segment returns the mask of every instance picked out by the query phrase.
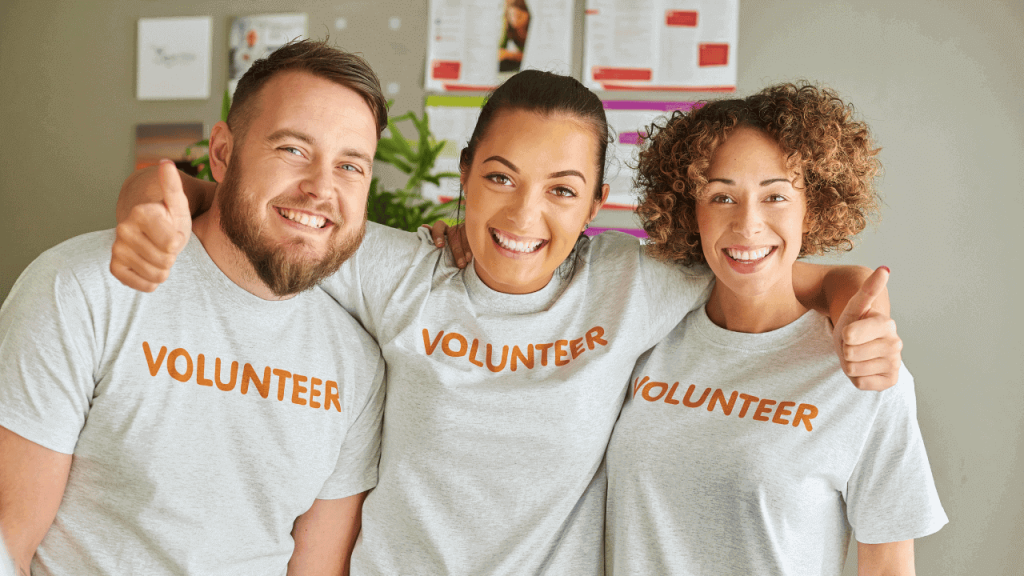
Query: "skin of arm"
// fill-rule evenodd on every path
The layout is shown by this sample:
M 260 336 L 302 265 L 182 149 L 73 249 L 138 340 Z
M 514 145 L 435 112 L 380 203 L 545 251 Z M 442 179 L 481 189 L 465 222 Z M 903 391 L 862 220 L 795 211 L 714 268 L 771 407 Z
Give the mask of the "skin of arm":
M 858 569 L 858 576 L 915 576 L 914 545 L 914 539 L 897 542 L 880 544 L 870 544 L 858 543 L 857 557 Z
M 326 576 L 347 575 L 349 571 L 349 559 L 361 526 L 361 510 L 363 501 L 367 493 L 363 492 L 349 497 L 332 500 L 316 499 L 310 509 L 296 519 L 292 534 L 295 544 L 293 554 L 288 564 L 287 576 L 311 575 L 316 576 Z
M 68 478 L 72 456 L 50 450 L 26 439 L 0 426 L 0 530 L 18 574 L 27 576 L 30 572 L 30 564 L 37 548 L 52 524 L 62 499 Z

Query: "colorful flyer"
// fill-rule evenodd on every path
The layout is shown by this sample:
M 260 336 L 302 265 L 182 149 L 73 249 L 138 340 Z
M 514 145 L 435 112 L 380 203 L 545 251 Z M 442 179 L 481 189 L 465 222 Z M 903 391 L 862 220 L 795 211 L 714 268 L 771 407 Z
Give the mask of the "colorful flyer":
M 583 82 L 593 90 L 636 90 L 726 92 L 735 91 L 738 24 L 738 0 L 586 0 Z
M 572 67 L 573 0 L 430 0 L 425 88 L 436 92 L 459 91 L 489 91 L 511 75 L 524 69 L 540 69 L 568 75 Z

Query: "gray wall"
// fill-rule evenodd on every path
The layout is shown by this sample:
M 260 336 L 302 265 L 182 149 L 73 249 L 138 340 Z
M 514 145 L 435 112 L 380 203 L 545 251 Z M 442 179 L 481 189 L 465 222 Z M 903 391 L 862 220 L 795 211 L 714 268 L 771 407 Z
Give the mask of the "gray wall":
M 1024 372 L 1021 336 L 1015 328 L 1024 322 L 1024 306 L 1013 288 L 1023 263 L 1013 238 L 1023 230 L 1024 203 L 1024 5 L 1020 0 L 963 2 L 844 0 L 821 2 L 744 0 L 740 6 L 739 94 L 747 94 L 771 82 L 801 78 L 826 82 L 855 104 L 883 146 L 885 208 L 880 226 L 864 233 L 859 248 L 835 261 L 891 267 L 890 293 L 905 346 L 904 360 L 917 378 L 919 418 L 950 525 L 917 543 L 919 574 L 1021 574 L 1024 563 Z M 421 109 L 426 23 L 426 3 L 384 0 L 325 3 L 308 0 L 239 2 L 4 0 L 0 5 L 0 192 L 8 218 L 0 230 L 0 299 L 6 296 L 20 271 L 43 250 L 79 233 L 112 226 L 114 201 L 121 182 L 133 165 L 134 124 L 141 122 L 216 120 L 220 101 L 140 102 L 134 99 L 135 31 L 139 16 L 214 15 L 214 95 L 221 90 L 226 77 L 227 31 L 231 16 L 276 11 L 307 11 L 313 37 L 328 33 L 344 48 L 364 53 L 385 82 L 400 82 L 395 110 Z M 403 27 L 395 33 L 387 28 L 388 17 L 402 16 Z M 337 17 L 348 19 L 348 30 L 333 29 Z M 622 215 L 605 215 L 604 223 L 621 223 Z

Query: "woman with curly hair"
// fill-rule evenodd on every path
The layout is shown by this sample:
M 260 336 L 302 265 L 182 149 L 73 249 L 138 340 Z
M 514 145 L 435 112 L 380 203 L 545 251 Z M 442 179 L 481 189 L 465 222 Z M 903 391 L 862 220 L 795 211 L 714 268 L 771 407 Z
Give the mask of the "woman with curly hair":
M 793 295 L 792 266 L 799 256 L 852 248 L 851 238 L 863 229 L 879 204 L 873 183 L 880 164 L 867 125 L 852 118 L 852 110 L 832 91 L 811 85 L 776 85 L 745 99 L 714 101 L 687 113 L 676 113 L 662 126 L 652 126 L 639 158 L 640 214 L 657 257 L 687 265 L 706 263 L 717 277 L 707 305 L 691 312 L 666 338 L 637 362 L 626 402 L 605 456 L 609 480 L 606 563 L 609 574 L 841 574 L 851 533 L 857 538 L 859 574 L 914 574 L 913 539 L 933 533 L 948 522 L 936 492 L 917 422 L 913 379 L 902 365 L 897 385 L 879 393 L 861 393 L 848 386 L 832 349 L 829 319 L 802 306 Z

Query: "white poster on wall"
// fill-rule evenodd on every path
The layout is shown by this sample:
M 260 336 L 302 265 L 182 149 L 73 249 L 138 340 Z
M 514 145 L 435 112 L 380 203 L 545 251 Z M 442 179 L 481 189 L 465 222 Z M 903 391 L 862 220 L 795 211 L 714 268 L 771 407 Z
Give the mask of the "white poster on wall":
M 486 91 L 494 88 L 509 76 L 523 69 L 538 69 L 563 74 L 570 74 L 572 61 L 573 0 L 429 0 L 428 42 L 425 83 L 426 90 L 442 92 L 459 90 Z
M 207 99 L 210 95 L 211 71 L 211 42 L 212 18 L 207 16 L 183 18 L 146 18 L 138 20 L 137 71 L 137 99 L 142 100 L 187 99 Z
M 735 91 L 739 1 L 735 0 L 586 0 L 583 82 L 592 89 L 609 90 Z
M 257 15 L 235 18 L 230 29 L 229 38 L 230 54 L 228 91 L 233 94 L 239 80 L 249 68 L 255 60 L 266 57 L 275 50 L 293 40 L 306 37 L 308 19 L 306 13 L 282 13 Z

